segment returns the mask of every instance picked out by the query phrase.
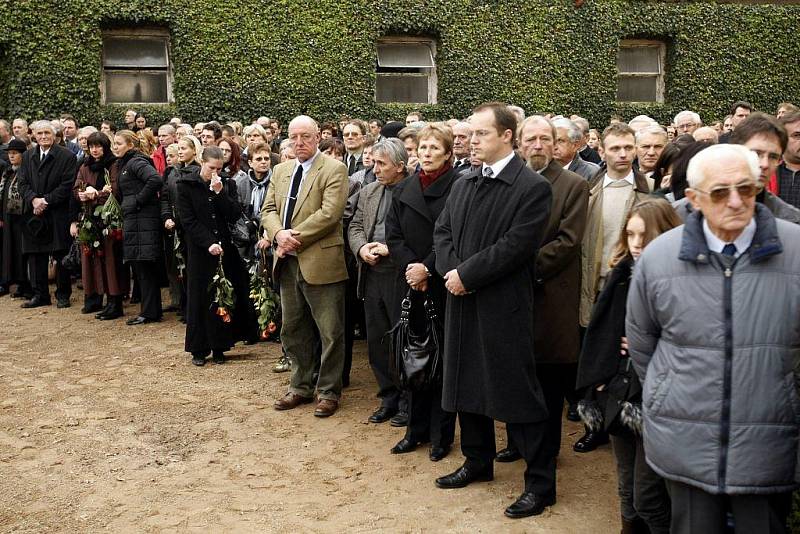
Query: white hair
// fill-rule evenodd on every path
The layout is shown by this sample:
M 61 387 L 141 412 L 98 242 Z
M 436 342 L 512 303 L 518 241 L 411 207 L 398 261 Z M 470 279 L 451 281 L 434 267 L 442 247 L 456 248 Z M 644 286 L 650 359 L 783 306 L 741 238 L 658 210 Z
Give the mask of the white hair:
M 711 144 L 718 144 L 718 133 L 712 127 L 706 126 L 702 126 L 695 130 L 692 135 L 695 141 L 701 141 L 708 142 Z
M 508 105 L 507 108 L 510 111 L 517 117 L 518 122 L 524 121 L 525 117 L 525 112 L 523 108 L 519 106 L 513 105 Z
M 635 135 L 635 141 L 637 145 L 640 143 L 642 138 L 646 135 L 661 135 L 666 141 L 668 138 L 667 132 L 659 125 L 651 125 L 637 131 Z
M 590 124 L 588 120 L 580 116 L 576 116 L 573 120 L 574 123 L 580 127 L 584 134 L 584 135 L 588 135 L 590 128 Z
M 55 125 L 50 122 L 52 121 L 44 120 L 39 120 L 34 122 L 31 126 L 31 131 L 35 132 L 39 130 L 47 129 L 51 131 L 55 136 L 57 132 Z
M 85 126 L 79 130 L 79 135 L 87 137 L 93 133 L 94 133 L 98 132 L 97 128 L 93 126 Z
M 687 180 L 689 187 L 696 188 L 702 184 L 714 168 L 717 163 L 735 158 L 742 160 L 748 165 L 751 175 L 754 180 L 759 181 L 760 177 L 760 170 L 758 158 L 754 152 L 742 145 L 730 144 L 717 144 L 703 150 L 694 156 L 690 161 L 687 168 Z
M 647 125 L 654 124 L 658 125 L 657 121 L 646 115 L 638 115 L 629 121 L 628 126 L 633 127 L 633 125 L 637 123 L 641 123 Z
M 562 117 L 552 121 L 554 127 L 567 129 L 567 133 L 569 138 L 571 142 L 576 143 L 580 141 L 583 137 L 583 133 L 580 127 L 574 122 L 566 118 Z
M 688 110 L 684 110 L 675 115 L 673 120 L 673 124 L 677 126 L 680 119 L 689 118 L 693 124 L 700 125 L 703 123 L 699 115 L 695 112 Z

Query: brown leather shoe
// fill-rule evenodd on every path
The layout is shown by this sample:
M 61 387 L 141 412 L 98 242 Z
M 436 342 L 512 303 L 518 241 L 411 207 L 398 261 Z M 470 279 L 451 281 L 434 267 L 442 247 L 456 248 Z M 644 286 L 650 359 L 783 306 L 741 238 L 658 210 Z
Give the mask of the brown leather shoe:
M 332 415 L 337 411 L 338 407 L 338 401 L 330 399 L 319 399 L 317 406 L 315 410 L 314 415 L 318 417 L 328 417 Z
M 295 408 L 303 404 L 307 404 L 313 401 L 313 397 L 306 397 L 290 392 L 288 392 L 285 396 L 275 401 L 274 406 L 275 410 L 287 410 Z

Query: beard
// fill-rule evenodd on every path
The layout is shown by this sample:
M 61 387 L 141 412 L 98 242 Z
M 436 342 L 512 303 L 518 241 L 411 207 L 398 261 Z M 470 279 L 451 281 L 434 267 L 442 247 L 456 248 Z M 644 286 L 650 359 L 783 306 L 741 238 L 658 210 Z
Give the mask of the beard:
M 527 161 L 528 165 L 534 170 L 539 170 L 545 168 L 549 163 L 548 158 L 544 155 L 537 154 L 533 154 L 528 156 Z

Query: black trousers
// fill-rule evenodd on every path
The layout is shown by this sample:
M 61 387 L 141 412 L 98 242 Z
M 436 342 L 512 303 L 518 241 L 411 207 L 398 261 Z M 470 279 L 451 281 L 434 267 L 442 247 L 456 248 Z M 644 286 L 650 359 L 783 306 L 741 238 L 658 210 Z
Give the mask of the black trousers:
M 545 437 L 547 430 L 547 421 L 524 423 L 506 423 L 506 427 L 513 441 L 526 463 L 524 478 L 526 491 L 543 495 L 555 493 L 555 456 L 548 452 Z M 461 449 L 466 459 L 465 463 L 468 467 L 480 470 L 493 470 L 493 464 L 496 452 L 494 419 L 482 415 L 458 411 L 458 415 L 461 431 Z
M 549 415 L 546 424 L 545 443 L 547 448 L 547 452 L 555 458 L 560 453 L 561 444 L 564 401 L 569 399 L 569 395 L 573 393 L 576 380 L 577 363 L 560 364 L 548 363 L 538 363 L 536 367 L 537 374 Z M 515 448 L 511 435 L 507 427 L 507 442 L 509 448 Z
M 423 391 L 407 392 L 408 402 L 408 423 L 405 436 L 408 440 L 424 442 L 430 441 L 433 446 L 450 446 L 454 441 L 456 414 L 443 410 L 441 401 L 442 395 L 442 388 L 441 384 L 429 391 Z
M 362 273 L 364 277 L 364 313 L 370 366 L 378 384 L 378 396 L 381 400 L 382 406 L 394 409 L 399 408 L 400 392 L 394 382 L 390 373 L 390 363 L 391 353 L 388 338 L 386 334 L 393 326 L 399 318 L 399 310 L 402 297 L 398 295 L 398 271 L 394 269 L 381 271 L 366 268 Z
M 135 261 L 134 264 L 134 270 L 136 274 L 141 296 L 141 306 L 139 315 L 148 319 L 157 320 L 162 317 L 162 307 L 159 276 L 159 269 L 156 262 L 146 261 Z
M 28 255 L 29 269 L 29 275 L 34 296 L 49 302 L 50 300 L 48 273 L 50 253 L 32 253 Z M 56 271 L 56 298 L 60 300 L 64 299 L 68 300 L 72 293 L 70 272 L 61 265 L 61 260 L 65 255 L 66 251 L 59 251 L 51 253 L 57 264 Z
M 678 482 L 667 480 L 667 486 L 672 502 L 671 534 L 723 534 L 727 532 L 726 525 L 727 511 L 732 512 L 735 525 L 735 534 L 783 534 L 787 532 L 786 522 L 791 506 L 792 492 L 764 495 L 714 495 L 695 487 Z

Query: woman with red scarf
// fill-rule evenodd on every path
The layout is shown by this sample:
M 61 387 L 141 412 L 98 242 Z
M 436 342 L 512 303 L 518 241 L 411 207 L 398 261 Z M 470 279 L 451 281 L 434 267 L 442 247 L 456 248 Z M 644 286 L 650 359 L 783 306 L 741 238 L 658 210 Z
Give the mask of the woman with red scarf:
M 447 294 L 443 279 L 436 273 L 433 246 L 433 231 L 436 220 L 443 209 L 453 183 L 458 177 L 452 166 L 453 135 L 449 127 L 442 124 L 429 124 L 419 132 L 417 154 L 421 170 L 398 184 L 393 191 L 391 207 L 386 217 L 386 241 L 395 265 L 399 268 L 408 287 L 412 289 L 412 306 L 423 306 L 425 291 L 430 295 L 439 317 L 444 317 Z M 431 390 L 409 393 L 409 409 L 407 430 L 404 438 L 393 447 L 391 453 L 396 454 L 411 452 L 421 443 L 431 442 L 429 456 L 432 461 L 438 461 L 447 455 L 453 442 L 456 414 L 443 411 L 441 405 L 441 376 L 439 384 Z

